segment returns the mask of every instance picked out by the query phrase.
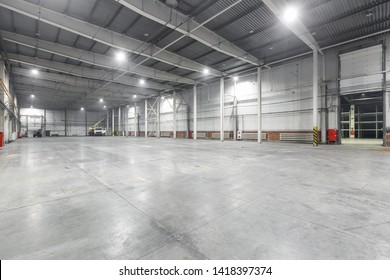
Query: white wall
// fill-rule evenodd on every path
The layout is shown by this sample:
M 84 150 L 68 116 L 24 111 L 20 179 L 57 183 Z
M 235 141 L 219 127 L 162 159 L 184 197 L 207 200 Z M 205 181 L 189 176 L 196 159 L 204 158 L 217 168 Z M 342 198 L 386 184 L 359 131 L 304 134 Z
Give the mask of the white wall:
M 6 143 L 16 139 L 17 133 L 19 129 L 19 124 L 17 120 L 14 116 L 18 116 L 19 112 L 18 101 L 11 86 L 10 86 L 8 69 L 7 71 L 4 61 L 0 55 L 0 80 L 1 84 L 0 89 L 0 132 L 3 132 L 4 136 L 4 142 Z M 9 114 L 10 110 L 13 114 Z M 6 111 L 5 107 L 8 109 Z
M 39 129 L 44 129 L 45 119 L 46 121 L 46 131 L 50 131 L 50 134 L 57 134 L 60 136 L 65 136 L 65 128 L 67 136 L 82 136 L 86 135 L 86 125 L 89 127 L 94 125 L 98 121 L 106 116 L 106 111 L 97 112 L 91 111 L 71 110 L 67 110 L 66 115 L 66 129 L 65 126 L 65 110 L 47 110 L 31 108 L 22 108 L 21 111 L 22 134 L 25 134 L 28 129 L 28 136 L 32 136 L 33 131 Z M 104 120 L 101 124 L 104 128 L 106 124 Z M 87 113 L 87 124 L 85 117 Z

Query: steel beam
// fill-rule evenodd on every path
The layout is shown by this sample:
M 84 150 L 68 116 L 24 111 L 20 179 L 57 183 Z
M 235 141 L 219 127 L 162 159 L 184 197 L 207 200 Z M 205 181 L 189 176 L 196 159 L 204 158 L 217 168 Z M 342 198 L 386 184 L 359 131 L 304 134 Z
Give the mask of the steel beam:
M 60 83 L 60 88 L 62 88 L 62 84 L 84 88 L 84 92 L 89 89 L 96 89 L 104 85 L 100 81 L 91 79 L 82 78 L 70 75 L 59 74 L 46 72 L 39 72 L 39 74 L 35 76 L 32 75 L 30 70 L 20 68 L 12 67 L 12 73 L 15 74 L 20 75 L 28 77 L 35 79 L 52 81 L 53 82 Z M 105 87 L 105 90 L 110 91 L 122 92 L 129 95 L 129 97 L 134 94 L 142 94 L 152 95 L 157 94 L 157 92 L 149 89 L 144 89 L 132 87 L 132 88 L 127 87 L 114 83 L 113 83 Z
M 259 63 L 258 59 L 238 47 L 204 26 L 200 26 L 200 23 L 174 9 L 172 9 L 159 1 L 128 0 L 111 0 L 117 2 L 137 13 L 161 24 L 190 37 L 218 51 L 227 55 L 241 60 L 254 65 L 258 65 Z M 189 31 L 193 30 L 196 29 L 196 31 L 190 33 Z M 242 1 L 235 1 L 238 3 Z
M 1 0 L 0 6 L 35 19 L 90 39 L 115 48 L 121 49 L 130 53 L 135 53 L 147 57 L 152 57 L 157 60 L 167 63 L 180 68 L 191 70 L 191 71 L 202 72 L 206 66 L 171 52 L 163 50 L 156 46 L 136 39 L 90 23 L 46 8 L 23 0 Z M 210 69 L 210 74 L 218 76 L 222 74 L 220 71 L 214 69 Z M 155 1 L 144 1 L 144 3 L 152 3 Z
M 10 61 L 19 63 L 34 67 L 37 67 L 73 75 L 79 77 L 107 81 L 134 87 L 140 87 L 139 79 L 131 77 L 127 75 L 122 76 L 114 80 L 115 77 L 120 75 L 107 71 L 103 70 L 99 70 L 78 66 L 64 63 L 26 56 L 12 53 L 7 53 L 7 57 Z M 147 88 L 159 90 L 173 90 L 172 86 L 156 83 L 151 81 L 147 81 L 141 88 Z M 140 92 L 145 89 L 136 90 Z
M 292 32 L 298 37 L 307 45 L 313 50 L 319 50 L 318 44 L 315 39 L 305 25 L 298 19 L 291 23 L 287 23 L 283 16 L 283 9 L 288 8 L 288 3 L 284 0 L 263 0 L 263 2 L 285 25 Z
M 193 84 L 196 82 L 190 79 L 141 65 L 140 65 L 133 69 L 136 64 L 128 61 L 125 63 L 116 62 L 114 58 L 107 56 L 71 47 L 59 44 L 22 35 L 4 31 L 0 31 L 4 40 L 29 47 L 34 48 L 54 54 L 90 64 L 106 68 L 118 70 L 131 73 L 150 78 L 158 80 L 168 81 L 186 84 Z

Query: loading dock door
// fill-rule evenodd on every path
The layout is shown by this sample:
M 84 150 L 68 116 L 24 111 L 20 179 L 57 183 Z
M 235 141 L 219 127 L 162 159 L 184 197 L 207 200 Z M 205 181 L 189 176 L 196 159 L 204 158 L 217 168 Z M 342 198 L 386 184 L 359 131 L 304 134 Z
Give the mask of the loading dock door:
M 340 94 L 342 95 L 366 92 L 375 92 L 383 90 L 382 57 L 383 50 L 382 45 L 376 45 L 371 47 L 358 50 L 340 55 Z

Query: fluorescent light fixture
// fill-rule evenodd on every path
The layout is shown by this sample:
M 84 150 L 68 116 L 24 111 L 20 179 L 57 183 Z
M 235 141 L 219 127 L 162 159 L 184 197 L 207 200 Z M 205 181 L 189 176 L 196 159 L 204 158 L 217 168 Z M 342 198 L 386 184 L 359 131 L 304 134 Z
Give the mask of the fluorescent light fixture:
M 292 23 L 298 19 L 298 9 L 296 7 L 290 6 L 288 7 L 287 7 L 283 14 L 283 19 L 285 22 L 286 23 Z
M 106 105 L 104 105 L 103 108 L 106 108 Z
M 145 80 L 144 79 L 140 79 L 140 82 L 139 80 L 140 85 L 144 85 L 145 84 Z
M 233 79 L 235 82 L 239 80 L 240 79 L 236 76 L 234 76 Z
M 38 70 L 34 68 L 34 69 L 31 70 L 31 73 L 34 75 L 38 75 L 39 71 Z
M 136 98 L 137 96 L 138 95 L 133 95 L 133 98 Z
M 31 95 L 31 98 L 34 98 L 35 96 L 36 95 Z
M 101 97 L 99 101 L 99 102 L 103 102 L 104 101 Z
M 82 106 L 81 108 L 82 112 L 84 109 Z
M 120 51 L 116 53 L 116 60 L 120 62 L 123 62 L 126 58 L 126 54 L 124 52 Z
M 209 69 L 207 68 L 206 67 L 203 71 L 204 74 L 209 74 Z

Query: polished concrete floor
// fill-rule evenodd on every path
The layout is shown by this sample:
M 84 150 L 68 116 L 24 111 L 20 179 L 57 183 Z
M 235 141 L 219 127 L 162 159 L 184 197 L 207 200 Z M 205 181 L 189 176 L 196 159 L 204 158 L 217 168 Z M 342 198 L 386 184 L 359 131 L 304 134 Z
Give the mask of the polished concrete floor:
M 390 259 L 390 152 L 382 147 L 337 146 L 333 145 L 314 148 L 309 145 L 276 143 L 232 142 L 129 138 L 121 137 L 76 137 L 72 138 L 22 139 L 0 149 L 0 259 Z

